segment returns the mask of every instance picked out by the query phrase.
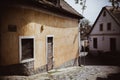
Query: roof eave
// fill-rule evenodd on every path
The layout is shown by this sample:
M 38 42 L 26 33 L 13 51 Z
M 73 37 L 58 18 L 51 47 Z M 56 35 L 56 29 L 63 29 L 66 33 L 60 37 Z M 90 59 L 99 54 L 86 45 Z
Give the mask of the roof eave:
M 68 11 L 60 7 L 57 7 L 57 6 L 44 3 L 41 3 L 37 0 L 16 0 L 18 1 L 14 0 L 2 0 L 2 4 L 1 2 L 0 5 L 5 5 L 3 4 L 8 5 L 12 5 L 16 3 L 23 5 L 32 6 L 36 8 L 44 10 L 49 11 L 56 14 L 68 17 L 76 19 L 78 19 L 78 20 L 83 18 L 83 16 L 81 15 L 75 14 Z

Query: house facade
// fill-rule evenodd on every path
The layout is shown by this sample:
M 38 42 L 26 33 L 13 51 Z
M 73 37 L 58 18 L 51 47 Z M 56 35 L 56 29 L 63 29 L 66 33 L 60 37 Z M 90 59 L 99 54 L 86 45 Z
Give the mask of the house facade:
M 30 75 L 41 72 L 50 70 L 54 68 L 58 68 L 72 66 L 77 65 L 77 59 L 79 50 L 78 43 L 78 34 L 79 34 L 78 30 L 79 20 L 83 17 L 71 7 L 63 0 L 48 0 L 50 1 L 44 0 L 3 0 L 0 4 L 0 9 L 3 13 L 0 13 L 0 74 L 3 75 L 15 75 L 13 74 L 20 75 Z
M 105 7 L 103 7 L 94 24 L 91 30 L 89 37 L 89 48 L 91 52 L 100 52 L 98 51 L 104 52 L 108 52 L 115 51 L 120 52 L 120 8 L 114 9 L 113 11 L 113 7 L 107 6 Z

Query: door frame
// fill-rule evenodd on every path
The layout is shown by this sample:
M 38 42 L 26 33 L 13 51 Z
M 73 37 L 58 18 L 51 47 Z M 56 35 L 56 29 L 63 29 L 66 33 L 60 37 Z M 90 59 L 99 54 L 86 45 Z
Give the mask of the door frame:
M 53 37 L 53 64 L 54 62 L 54 35 L 47 35 L 46 38 L 46 65 L 48 62 L 47 58 L 48 54 L 48 48 L 47 41 L 48 37 Z M 54 68 L 54 63 L 53 66 Z
M 110 51 L 115 51 L 117 50 L 116 43 L 116 38 L 110 38 L 110 47 Z M 115 50 L 112 50 L 112 47 L 111 46 L 113 46 Z M 112 44 L 114 43 L 114 47 Z M 114 42 L 111 41 L 113 40 Z

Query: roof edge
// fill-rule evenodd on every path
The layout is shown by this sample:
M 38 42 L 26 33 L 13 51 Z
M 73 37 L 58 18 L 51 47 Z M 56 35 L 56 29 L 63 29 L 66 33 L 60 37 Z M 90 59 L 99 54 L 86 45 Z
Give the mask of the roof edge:
M 18 1 L 14 0 L 1 0 L 0 6 L 5 4 L 6 6 L 7 4 L 11 5 L 16 3 L 27 6 L 31 6 L 36 8 L 41 9 L 52 12 L 53 13 L 64 16 L 76 19 L 81 19 L 84 17 L 82 15 L 78 15 L 71 12 L 60 7 L 53 5 L 52 5 L 45 3 L 41 3 L 37 0 L 16 0 Z M 64 0 L 62 1 L 66 2 Z M 13 4 L 11 4 L 11 3 L 12 3 Z M 69 4 L 69 6 L 70 6 L 70 5 Z

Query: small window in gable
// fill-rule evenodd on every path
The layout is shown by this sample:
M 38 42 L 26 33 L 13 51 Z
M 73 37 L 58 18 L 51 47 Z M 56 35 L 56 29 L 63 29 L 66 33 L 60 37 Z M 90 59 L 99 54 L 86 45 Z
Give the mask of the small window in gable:
M 103 23 L 101 23 L 100 26 L 99 30 L 102 31 L 103 31 Z
M 110 31 L 111 29 L 111 23 L 107 23 L 107 30 Z
M 104 11 L 103 14 L 104 18 L 106 15 L 106 11 Z

